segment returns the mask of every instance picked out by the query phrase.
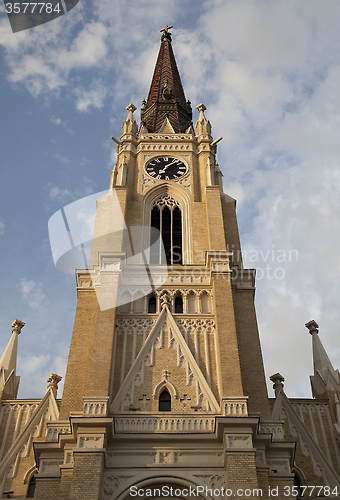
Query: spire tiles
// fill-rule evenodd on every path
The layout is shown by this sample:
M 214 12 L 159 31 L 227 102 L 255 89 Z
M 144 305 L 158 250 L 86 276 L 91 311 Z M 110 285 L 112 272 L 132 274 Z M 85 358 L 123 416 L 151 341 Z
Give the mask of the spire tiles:
M 171 35 L 169 29 L 173 27 L 167 25 L 162 29 L 161 44 L 147 100 L 142 102 L 141 115 L 142 126 L 146 127 L 147 131 L 151 133 L 159 132 L 165 119 L 168 118 L 175 133 L 184 133 L 190 125 L 192 118 L 192 112 L 190 103 L 186 101 L 180 77 L 171 44 Z

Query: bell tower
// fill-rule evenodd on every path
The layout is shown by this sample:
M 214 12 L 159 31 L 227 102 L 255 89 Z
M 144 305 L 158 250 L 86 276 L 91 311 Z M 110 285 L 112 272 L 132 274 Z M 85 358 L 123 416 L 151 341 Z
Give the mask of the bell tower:
M 59 443 L 36 445 L 37 462 L 60 461 L 59 491 L 63 491 L 63 498 L 123 499 L 133 495 L 131 488 L 157 487 L 246 488 L 268 487 L 270 480 L 268 464 L 275 459 L 287 464 L 275 478 L 275 485 L 291 483 L 292 445 L 271 441 L 271 429 L 270 412 L 254 305 L 255 271 L 243 269 L 236 215 L 236 201 L 223 192 L 222 174 L 216 160 L 217 144 L 221 138 L 214 140 L 204 104 L 197 104 L 198 118 L 193 126 L 191 102 L 186 100 L 171 44 L 170 26 L 166 26 L 162 31 L 160 48 L 147 100 L 142 101 L 140 126 L 134 118 L 135 106 L 129 103 L 120 139 L 113 138 L 117 146 L 117 162 L 111 174 L 109 192 L 98 200 L 89 270 L 77 270 L 77 308 L 59 420 L 54 424 Z M 48 475 L 37 475 L 37 495 L 42 494 Z M 204 498 L 215 496 L 199 490 Z

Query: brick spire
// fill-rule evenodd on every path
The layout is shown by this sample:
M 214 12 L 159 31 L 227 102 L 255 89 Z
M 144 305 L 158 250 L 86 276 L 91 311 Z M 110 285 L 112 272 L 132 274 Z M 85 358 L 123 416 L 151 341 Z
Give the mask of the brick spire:
M 158 132 L 161 128 L 164 121 L 167 117 L 176 133 L 184 133 L 191 123 L 192 113 L 190 102 L 186 102 L 184 93 L 171 44 L 171 35 L 168 31 L 169 27 L 166 26 L 161 37 L 161 44 L 147 101 L 143 101 L 141 112 L 141 120 L 150 133 Z

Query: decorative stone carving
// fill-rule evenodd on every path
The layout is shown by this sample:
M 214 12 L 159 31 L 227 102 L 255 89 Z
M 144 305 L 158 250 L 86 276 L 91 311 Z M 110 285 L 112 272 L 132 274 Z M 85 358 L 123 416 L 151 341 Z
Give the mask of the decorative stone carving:
M 231 272 L 230 268 L 229 261 L 222 260 L 220 261 L 212 261 L 211 266 L 212 272 L 213 274 L 217 274 L 230 273 Z
M 269 472 L 270 476 L 291 476 L 290 466 L 289 459 L 279 459 L 281 460 L 269 458 L 267 456 L 267 463 L 269 466 Z
M 224 411 L 224 415 L 229 416 L 238 416 L 243 417 L 248 415 L 247 408 L 247 398 L 232 398 L 234 399 L 223 400 L 222 404 L 222 408 Z
M 259 430 L 260 433 L 268 433 L 272 434 L 274 440 L 275 439 L 284 439 L 284 426 L 283 422 L 260 421 Z
M 284 385 L 283 383 L 285 380 L 283 376 L 279 373 L 273 374 L 275 375 L 270 376 L 270 379 L 273 383 L 273 388 L 275 392 L 275 396 L 277 397 L 279 392 L 282 390 L 283 390 Z
M 215 323 L 213 319 L 184 319 L 176 317 L 176 322 L 179 328 L 182 333 L 186 332 L 187 334 L 192 333 L 196 330 L 198 333 L 203 334 L 205 330 L 209 334 L 215 334 Z
M 59 434 L 70 434 L 71 432 L 70 425 L 66 422 L 47 422 L 46 437 L 46 441 L 51 442 L 55 441 L 57 443 L 58 439 Z
M 57 398 L 58 383 L 62 380 L 62 377 L 56 374 L 57 373 L 53 373 L 48 377 L 47 382 L 48 383 L 47 388 L 51 388 L 55 398 Z
M 109 500 L 114 493 L 128 480 L 133 478 L 133 475 L 116 475 L 109 472 L 111 471 L 105 471 L 103 481 L 103 489 L 102 500 Z
M 153 396 L 154 400 L 158 399 L 160 393 L 163 387 L 167 387 L 172 396 L 176 399 L 178 399 L 178 392 L 174 385 L 169 381 L 170 373 L 168 370 L 163 370 L 162 377 L 162 382 L 158 383 L 154 389 Z
M 154 463 L 159 465 L 164 464 L 175 464 L 180 462 L 180 458 L 181 454 L 179 451 L 174 451 L 170 450 L 172 451 L 157 451 L 154 458 Z
M 161 306 L 162 310 L 165 306 L 171 307 L 171 300 L 170 295 L 167 291 L 163 291 L 162 295 L 160 297 Z
M 311 335 L 315 332 L 318 333 L 319 331 L 319 326 L 313 319 L 305 324 L 306 328 L 308 328 L 309 332 Z
M 78 448 L 81 449 L 94 449 L 103 448 L 104 444 L 104 436 L 100 435 L 81 435 L 79 436 L 78 437 Z
M 21 321 L 16 319 L 15 322 L 14 320 L 11 326 L 12 328 L 12 333 L 15 333 L 20 334 L 22 329 L 25 325 L 25 323 Z
M 220 489 L 223 487 L 225 488 L 226 483 L 226 479 L 224 475 L 216 475 L 218 474 L 212 475 L 202 475 L 196 474 L 195 477 L 200 478 L 204 483 L 204 484 L 210 488 L 215 489 Z
M 84 397 L 83 400 L 84 401 L 83 408 L 83 414 L 87 416 L 106 416 L 108 411 L 108 397 L 99 398 L 97 397 Z
M 188 417 L 176 416 L 167 418 L 153 415 L 149 417 L 130 418 L 132 417 L 120 417 L 115 419 L 115 433 L 134 432 L 139 432 L 143 433 L 160 431 L 164 432 L 175 433 L 181 432 L 188 433 L 186 432 L 199 433 L 214 432 L 215 422 L 215 418 L 195 417 Z
M 59 465 L 63 464 L 62 463 L 62 460 L 49 459 L 41 459 L 40 461 L 39 472 L 39 476 L 60 476 L 60 470 Z
M 250 434 L 227 434 L 226 437 L 226 448 L 229 449 L 233 449 L 238 448 L 236 449 L 252 448 L 252 439 Z
M 181 179 L 175 180 L 175 181 L 183 187 L 187 189 L 191 194 L 192 192 L 192 185 L 190 176 L 186 176 L 186 177 Z
M 178 203 L 172 196 L 168 195 L 167 195 L 160 197 L 160 198 L 153 202 L 152 207 L 157 206 L 160 210 L 164 207 L 168 207 L 168 208 L 172 209 L 180 205 Z
M 178 349 L 177 362 L 186 372 L 188 385 L 196 385 L 196 405 L 209 412 L 220 412 L 220 407 L 207 381 L 197 363 L 169 309 L 165 304 L 153 329 L 150 333 L 131 367 L 127 377 L 122 379 L 122 383 L 116 395 L 111 407 L 111 412 L 123 412 L 127 410 L 127 395 L 130 401 L 130 405 L 136 405 L 136 401 L 134 401 L 134 386 L 144 384 L 144 367 L 146 363 L 150 363 L 154 356 L 153 349 L 163 348 L 164 344 L 164 331 L 172 332 L 174 348 Z M 175 395 L 175 389 L 172 389 Z
M 142 193 L 151 187 L 155 184 L 156 184 L 156 181 L 152 178 L 148 176 L 146 176 L 143 172 L 142 174 L 142 184 L 141 189 Z

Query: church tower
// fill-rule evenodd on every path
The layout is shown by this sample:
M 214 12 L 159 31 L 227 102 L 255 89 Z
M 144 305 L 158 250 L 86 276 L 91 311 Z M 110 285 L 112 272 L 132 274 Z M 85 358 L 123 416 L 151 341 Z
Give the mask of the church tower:
M 186 100 L 171 43 L 170 26 L 162 30 L 160 48 L 148 96 L 142 103 L 140 126 L 135 119 L 136 106 L 129 104 L 120 139 L 113 138 L 117 145 L 117 162 L 111 174 L 109 193 L 97 199 L 97 212 L 89 268 L 77 271 L 77 307 L 59 419 L 47 422 L 47 441 L 34 444 L 38 470 L 35 498 L 124 500 L 140 489 L 139 498 L 147 496 L 146 489 L 172 488 L 181 490 L 180 498 L 192 487 L 205 499 L 222 496 L 217 491 L 263 488 L 265 499 L 271 485 L 282 487 L 292 482 L 294 444 L 282 442 L 282 423 L 271 420 L 254 304 L 255 271 L 243 268 L 234 199 L 223 192 L 222 174 L 216 160 L 217 144 L 221 138 L 214 140 L 204 104 L 196 105 L 199 115 L 194 127 L 190 100 Z

